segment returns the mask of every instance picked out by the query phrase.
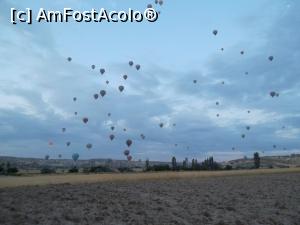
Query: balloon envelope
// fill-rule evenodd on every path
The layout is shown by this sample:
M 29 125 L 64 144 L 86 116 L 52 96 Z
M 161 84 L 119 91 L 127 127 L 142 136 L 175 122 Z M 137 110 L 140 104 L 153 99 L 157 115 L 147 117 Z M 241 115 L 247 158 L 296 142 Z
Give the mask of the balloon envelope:
M 132 140 L 128 139 L 126 142 L 126 143 L 129 148 L 132 144 Z
M 123 87 L 122 85 L 118 87 L 120 92 L 122 92 L 124 89 L 124 85 Z
M 73 161 L 76 162 L 79 158 L 79 154 L 78 153 L 74 153 L 72 156 Z
M 102 90 L 101 89 L 100 94 L 103 98 L 106 94 L 106 91 L 105 90 Z

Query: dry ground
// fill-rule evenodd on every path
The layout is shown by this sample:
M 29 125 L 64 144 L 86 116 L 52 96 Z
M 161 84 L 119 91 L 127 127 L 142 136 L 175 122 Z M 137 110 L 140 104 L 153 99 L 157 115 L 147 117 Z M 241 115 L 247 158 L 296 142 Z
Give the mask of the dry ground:
M 184 225 L 225 225 L 259 224 L 266 225 L 300 225 L 300 170 L 261 170 L 257 171 L 244 171 L 245 175 L 238 171 L 227 172 L 191 173 L 164 173 L 113 175 L 109 174 L 99 175 L 36 176 L 32 177 L 0 178 L 0 225 L 32 225 L 36 224 L 47 225 L 65 225 L 78 224 L 83 225 L 87 224 L 96 225 L 169 225 L 173 224 Z M 33 184 L 44 184 L 40 186 L 32 186 L 10 187 L 21 185 L 29 185 L 29 179 Z M 66 183 L 64 184 L 46 185 L 49 181 L 55 183 Z

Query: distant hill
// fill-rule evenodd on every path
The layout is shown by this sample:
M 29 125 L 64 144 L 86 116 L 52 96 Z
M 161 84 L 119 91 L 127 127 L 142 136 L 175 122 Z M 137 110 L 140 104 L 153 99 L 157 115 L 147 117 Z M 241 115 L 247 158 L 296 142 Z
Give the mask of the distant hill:
M 261 157 L 261 167 L 264 168 L 279 168 L 296 167 L 300 167 L 300 154 L 291 154 L 293 155 L 281 156 L 267 156 Z M 252 158 L 249 158 L 245 159 L 237 159 L 222 163 L 222 164 L 226 165 L 227 164 L 231 165 L 234 168 L 252 168 L 253 166 L 253 160 Z
M 45 167 L 52 168 L 58 170 L 66 170 L 72 168 L 75 164 L 72 159 L 50 159 L 48 160 L 36 158 L 24 158 L 14 157 L 0 156 L 0 165 L 9 162 L 11 166 L 15 166 L 21 170 L 25 170 L 29 171 L 40 170 Z M 78 168 L 89 168 L 95 166 L 103 166 L 111 168 L 113 170 L 124 167 L 136 168 L 137 170 L 142 169 L 146 166 L 144 161 L 133 161 L 129 162 L 126 160 L 100 159 L 90 159 L 88 160 L 79 160 L 75 163 Z M 267 156 L 261 157 L 261 168 L 279 168 L 296 167 L 300 167 L 300 154 L 291 154 L 293 155 L 281 156 Z M 231 165 L 233 169 L 246 169 L 253 168 L 254 164 L 252 158 L 243 158 L 219 163 L 224 167 L 227 165 Z M 171 166 L 171 162 L 166 162 L 150 161 L 150 166 L 157 165 L 167 164 Z M 179 164 L 182 162 L 178 162 Z
M 74 166 L 75 164 L 73 160 L 69 159 L 51 159 L 47 160 L 38 158 L 26 158 L 14 157 L 0 156 L 0 165 L 9 162 L 11 166 L 15 166 L 22 170 L 40 170 L 46 166 L 50 168 L 61 169 L 68 169 Z M 122 167 L 129 167 L 144 168 L 146 162 L 138 161 L 133 161 L 129 162 L 126 160 L 101 159 L 100 159 L 91 159 L 87 160 L 79 160 L 75 163 L 78 168 L 88 168 L 94 166 L 105 166 L 110 168 L 115 169 Z M 149 165 L 164 164 L 170 164 L 165 162 L 155 162 L 151 161 Z

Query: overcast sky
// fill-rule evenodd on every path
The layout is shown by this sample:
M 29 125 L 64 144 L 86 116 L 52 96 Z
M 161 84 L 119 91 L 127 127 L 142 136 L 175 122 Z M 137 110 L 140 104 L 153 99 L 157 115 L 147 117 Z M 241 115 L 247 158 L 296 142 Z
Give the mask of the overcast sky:
M 48 154 L 55 159 L 59 154 L 68 159 L 74 152 L 78 152 L 81 158 L 109 158 L 124 159 L 123 153 L 127 139 L 132 139 L 131 153 L 134 159 L 169 160 L 174 155 L 180 160 L 185 157 L 202 159 L 212 154 L 218 161 L 250 156 L 257 150 L 263 155 L 299 153 L 300 135 L 300 2 L 284 0 L 222 1 L 177 1 L 165 0 L 163 7 L 155 6 L 162 13 L 156 23 L 81 23 L 14 25 L 10 24 L 10 10 L 13 6 L 18 9 L 31 8 L 35 11 L 42 7 L 48 10 L 61 10 L 65 7 L 81 10 L 99 9 L 103 7 L 112 10 L 145 9 L 150 2 L 142 0 L 102 0 L 34 1 L 0 0 L 0 155 L 28 157 L 43 157 Z M 96 100 L 92 97 L 101 90 L 106 90 L 106 97 Z M 128 65 L 129 59 L 142 66 L 139 71 Z M 279 97 L 270 97 L 270 91 L 278 91 Z M 119 84 L 126 88 L 121 94 L 118 89 Z M 106 72 L 101 77 L 99 68 L 105 68 Z M 89 118 L 87 125 L 82 122 L 83 116 Z M 86 150 L 87 143 L 94 144 L 92 149 Z M 110 134 L 116 135 L 113 141 L 108 138 Z M 211 34 L 214 29 L 218 30 L 217 36 Z M 127 81 L 122 78 L 123 74 L 129 75 Z M 270 55 L 275 56 L 273 61 L 267 60 Z M 143 134 L 147 137 L 143 141 L 139 134 Z M 92 64 L 96 65 L 96 70 L 91 69 Z M 160 122 L 164 124 L 163 128 L 159 127 Z M 69 63 L 67 57 L 73 57 Z M 65 146 L 70 140 L 71 146 Z M 76 95 L 77 101 L 72 100 Z

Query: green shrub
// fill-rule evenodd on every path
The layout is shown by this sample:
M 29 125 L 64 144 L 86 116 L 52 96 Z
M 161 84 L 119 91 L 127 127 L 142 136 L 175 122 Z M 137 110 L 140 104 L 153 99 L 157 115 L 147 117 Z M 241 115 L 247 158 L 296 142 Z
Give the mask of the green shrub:
M 45 168 L 43 168 L 40 170 L 41 174 L 51 174 L 56 173 L 56 170 L 51 168 L 43 167 Z
M 68 170 L 70 171 L 67 172 L 72 173 L 78 173 L 79 171 L 77 167 L 74 167 Z

